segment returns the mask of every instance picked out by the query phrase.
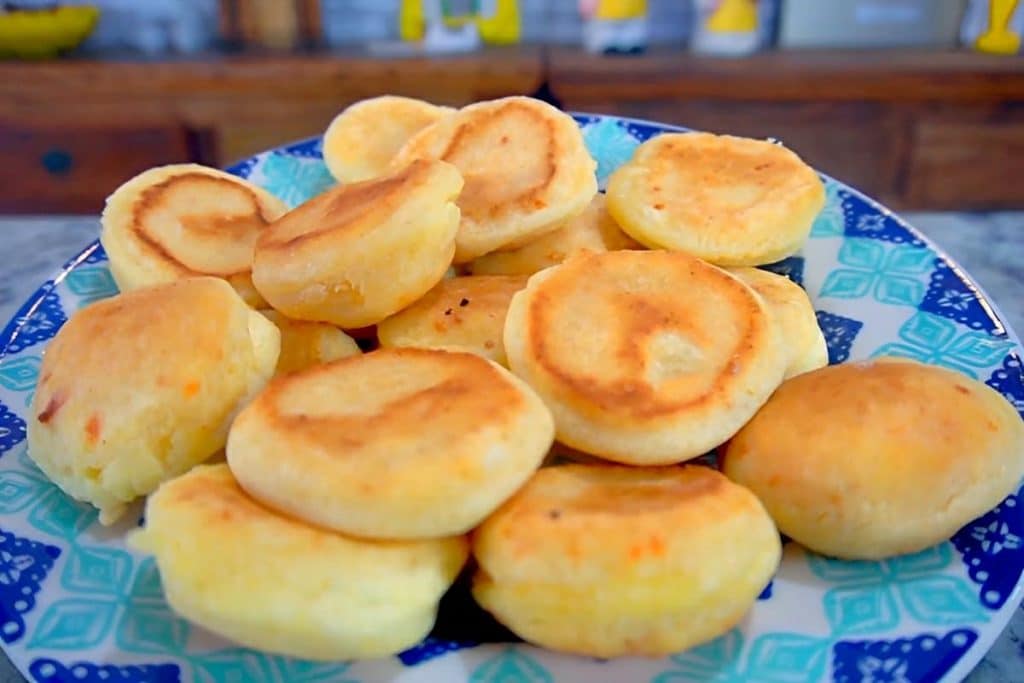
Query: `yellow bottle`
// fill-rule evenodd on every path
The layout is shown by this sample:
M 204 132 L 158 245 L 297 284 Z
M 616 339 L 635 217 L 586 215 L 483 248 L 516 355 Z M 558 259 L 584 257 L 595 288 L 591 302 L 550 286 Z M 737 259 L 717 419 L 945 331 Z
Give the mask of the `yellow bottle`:
M 715 32 L 749 32 L 756 31 L 758 22 L 756 3 L 752 0 L 721 0 L 719 6 L 711 15 L 706 23 L 707 30 Z
M 1010 30 L 1009 24 L 1019 4 L 1019 0 L 989 0 L 989 18 L 987 30 L 977 38 L 976 47 L 981 51 L 999 54 L 1015 54 L 1021 49 L 1021 36 Z
M 647 12 L 647 0 L 597 0 L 593 15 L 594 19 L 605 21 L 623 21 L 643 18 Z
M 477 0 L 474 4 L 474 13 L 461 16 L 444 16 L 444 24 L 451 27 L 458 27 L 470 22 L 475 24 L 483 41 L 490 44 L 510 44 L 518 42 L 520 38 L 520 20 L 517 0 Z M 401 0 L 399 15 L 399 35 L 403 41 L 420 41 L 426 36 L 426 19 L 422 0 Z

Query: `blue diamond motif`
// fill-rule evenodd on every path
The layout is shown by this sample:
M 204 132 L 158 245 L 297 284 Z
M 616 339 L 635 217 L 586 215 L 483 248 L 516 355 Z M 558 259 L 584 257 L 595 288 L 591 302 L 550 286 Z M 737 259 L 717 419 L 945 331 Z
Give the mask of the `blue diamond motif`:
M 301 204 L 335 185 L 335 181 L 322 161 L 305 159 L 279 152 L 273 152 L 267 156 L 260 169 L 265 179 L 261 185 L 270 192 L 292 207 Z
M 977 371 L 998 362 L 1014 345 L 1011 341 L 971 330 L 961 331 L 957 324 L 941 317 L 919 311 L 900 328 L 899 335 L 903 343 L 888 343 L 873 352 L 871 357 L 888 356 L 906 357 L 930 364 L 940 365 L 977 379 Z
M 105 298 L 115 295 L 118 291 L 116 284 L 110 272 L 106 267 L 100 266 L 96 267 L 82 267 L 72 270 L 68 275 L 65 281 L 68 287 L 74 294 L 94 300 Z
M 843 242 L 838 254 L 838 260 L 845 265 L 860 269 L 875 271 L 881 269 L 885 258 L 885 248 L 880 244 L 871 240 L 855 239 L 848 239 Z
M 761 268 L 788 278 L 797 284 L 803 286 L 803 278 L 805 259 L 799 256 L 792 256 L 775 263 L 759 266 Z
M 652 683 L 669 683 L 673 681 L 712 681 L 736 680 L 735 670 L 743 645 L 743 637 L 740 629 L 735 629 L 710 642 L 670 657 L 676 668 L 664 672 L 653 678 Z
M 834 633 L 838 635 L 883 631 L 899 623 L 899 607 L 890 590 L 881 588 L 876 584 L 862 587 L 840 588 L 832 589 L 827 592 L 824 599 L 825 612 Z
M 932 576 L 919 578 L 899 583 L 898 588 L 901 599 L 909 614 L 922 623 L 937 625 L 959 625 L 987 621 L 987 617 L 981 609 L 967 582 L 953 576 Z
M 71 650 L 89 648 L 99 644 L 111 629 L 118 606 L 117 601 L 95 600 L 72 598 L 59 601 L 49 607 L 36 627 L 28 648 L 66 649 Z
M 845 217 L 843 209 L 843 200 L 837 182 L 830 180 L 825 180 L 826 194 L 826 205 L 816 218 L 811 231 L 811 238 L 830 237 L 838 237 L 843 235 L 845 231 Z
M 0 455 L 1 455 L 24 441 L 26 437 L 26 425 L 23 419 L 11 410 L 4 404 L 0 401 Z
M 424 641 L 409 649 L 398 654 L 399 660 L 406 666 L 415 666 L 448 653 L 475 646 L 479 643 L 457 641 L 428 637 Z
M 20 537 L 5 531 L 0 531 L 0 638 L 7 643 L 15 642 L 25 634 L 25 625 L 23 616 L 35 607 L 35 597 L 61 551 L 59 548 Z
M 268 657 L 250 650 L 233 649 L 216 652 L 193 658 L 194 680 L 204 683 L 247 683 L 251 681 L 274 681 L 273 673 Z
M 147 557 L 141 563 L 130 593 L 131 601 L 150 602 L 157 602 L 161 603 L 165 600 L 158 568 L 152 557 Z
M 82 661 L 66 665 L 50 658 L 42 658 L 31 661 L 29 671 L 33 679 L 39 683 L 179 683 L 181 679 L 179 667 L 173 664 L 164 664 L 124 666 L 100 665 Z
M 1024 510 L 1018 494 L 1010 496 L 988 513 L 970 523 L 954 535 L 952 542 L 961 554 L 971 580 L 980 586 L 979 595 L 982 605 L 993 610 L 1001 608 L 1012 594 L 1021 576 L 1021 569 L 1024 565 Z
M 910 278 L 887 275 L 880 277 L 875 289 L 875 298 L 882 303 L 893 305 L 916 306 L 923 296 L 924 290 L 923 284 Z
M 1015 408 L 1020 415 L 1024 418 L 1024 366 L 1018 354 L 1010 354 L 1003 359 L 1002 367 L 994 372 L 985 383 L 1001 393 Z
M 51 484 L 17 470 L 0 471 L 0 514 L 8 514 L 20 511 L 28 506 L 51 488 Z
M 133 565 L 132 557 L 126 552 L 117 549 L 97 547 L 93 548 L 76 547 L 72 551 L 61 577 L 62 586 L 70 592 L 119 596 L 126 592 Z
M 630 160 L 635 150 L 640 144 L 639 140 L 631 135 L 620 123 L 613 119 L 603 118 L 596 123 L 587 126 L 582 129 L 584 142 L 593 158 L 597 160 L 597 176 L 599 184 L 603 187 L 612 172 Z
M 811 572 L 828 583 L 873 583 L 881 580 L 886 574 L 885 566 L 882 562 L 866 561 L 848 561 L 829 558 L 809 552 L 805 555 Z
M 924 635 L 911 639 L 868 641 L 838 641 L 833 648 L 833 680 L 837 683 L 873 683 L 911 681 L 938 681 L 945 675 L 977 640 L 977 633 L 969 629 L 957 629 L 941 637 Z
M 96 509 L 88 505 L 74 501 L 55 486 L 51 486 L 49 491 L 30 512 L 29 521 L 32 526 L 45 533 L 63 538 L 67 540 L 73 540 L 83 531 L 91 525 L 98 515 Z
M 289 683 L 314 683 L 318 682 L 341 683 L 357 683 L 353 680 L 341 677 L 351 666 L 347 663 L 330 663 L 314 662 L 280 657 L 276 657 L 271 661 L 279 673 L 278 680 Z
M 117 627 L 117 644 L 126 651 L 144 653 L 180 655 L 185 652 L 190 628 L 187 622 L 177 617 L 165 606 L 130 605 L 124 612 Z
M 67 320 L 52 281 L 48 281 L 35 294 L 30 301 L 17 315 L 9 342 L 5 350 L 6 354 L 13 354 L 37 343 L 52 338 Z
M 827 343 L 830 364 L 836 364 L 844 362 L 849 358 L 852 346 L 857 336 L 863 327 L 863 322 L 836 314 L 818 310 L 816 313 L 818 324 L 824 335 Z
M 553 683 L 553 677 L 543 666 L 523 652 L 509 648 L 480 665 L 470 676 L 470 683 Z
M 797 634 L 781 633 L 772 633 L 758 637 L 752 644 L 745 673 L 745 680 L 756 681 L 767 683 L 802 683 L 806 681 L 819 679 L 826 663 L 828 651 L 828 641 Z
M 874 273 L 856 270 L 838 269 L 829 273 L 820 291 L 819 296 L 824 297 L 847 298 L 860 298 L 866 296 L 871 290 L 872 285 L 875 281 Z
M 1002 328 L 982 303 L 981 297 L 974 286 L 967 281 L 963 275 L 944 259 L 935 257 L 927 291 L 919 306 L 920 310 L 959 322 L 975 329 L 993 333 L 1002 333 Z
M 953 548 L 951 544 L 946 542 L 917 553 L 890 558 L 883 563 L 890 575 L 904 576 L 916 574 L 935 573 L 949 566 L 953 560 Z
M 0 362 L 0 384 L 9 390 L 19 392 L 31 390 L 35 387 L 39 372 L 41 360 L 38 356 L 20 356 Z

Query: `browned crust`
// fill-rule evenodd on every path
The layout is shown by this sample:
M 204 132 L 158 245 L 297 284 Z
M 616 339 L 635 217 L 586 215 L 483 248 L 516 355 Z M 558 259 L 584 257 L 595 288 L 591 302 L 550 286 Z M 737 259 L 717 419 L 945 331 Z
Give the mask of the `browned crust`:
M 188 267 L 176 258 L 167 247 L 147 231 L 146 214 L 159 207 L 161 197 L 170 187 L 186 182 L 195 182 L 216 184 L 248 195 L 254 207 L 253 213 L 246 216 L 221 217 L 210 223 L 206 222 L 210 217 L 182 216 L 178 217 L 187 231 L 238 235 L 252 229 L 254 222 L 260 232 L 272 221 L 264 214 L 262 204 L 254 191 L 242 184 L 226 179 L 195 172 L 189 172 L 172 176 L 145 189 L 134 204 L 131 216 L 130 231 L 151 255 L 175 269 L 181 274 L 187 276 L 215 275 L 225 277 L 248 273 L 251 268 L 246 268 L 236 271 L 212 272 L 198 272 Z
M 723 366 L 711 383 L 712 391 L 688 400 L 665 400 L 657 388 L 642 380 L 644 369 L 644 348 L 653 335 L 667 331 L 676 331 L 702 342 L 700 330 L 690 325 L 686 311 L 655 305 L 641 297 L 624 293 L 619 296 L 617 323 L 614 328 L 616 340 L 616 362 L 627 369 L 631 379 L 611 381 L 592 375 L 583 375 L 565 370 L 549 349 L 549 331 L 558 307 L 555 302 L 571 297 L 576 286 L 600 275 L 599 259 L 609 256 L 585 253 L 565 262 L 556 274 L 541 283 L 531 298 L 527 312 L 528 346 L 532 357 L 549 376 L 582 400 L 598 408 L 642 419 L 650 419 L 700 406 L 715 400 L 729 392 L 739 359 L 750 356 L 757 344 L 757 337 L 764 332 L 753 321 L 764 317 L 760 304 L 745 284 L 698 260 L 681 254 L 665 254 L 660 260 L 673 271 L 668 277 L 682 284 L 698 276 L 713 279 L 741 311 L 740 317 L 747 322 L 729 354 L 735 360 Z

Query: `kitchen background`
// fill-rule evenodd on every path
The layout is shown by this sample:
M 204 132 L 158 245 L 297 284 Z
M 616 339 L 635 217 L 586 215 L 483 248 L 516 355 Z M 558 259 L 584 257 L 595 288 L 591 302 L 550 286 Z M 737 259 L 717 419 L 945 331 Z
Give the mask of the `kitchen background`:
M 416 96 L 451 105 L 510 94 L 533 94 L 572 110 L 623 114 L 716 131 L 782 139 L 815 165 L 900 209 L 1024 209 L 1024 60 L 1017 55 L 1024 26 L 1024 3 L 1010 0 L 406 0 L 72 0 L 55 11 L 53 2 L 25 0 L 0 5 L 0 120 L 0 213 L 98 212 L 108 191 L 145 167 L 184 159 L 221 166 L 270 146 L 320 133 L 339 110 L 357 99 L 386 92 Z M 448 18 L 433 22 L 433 11 Z

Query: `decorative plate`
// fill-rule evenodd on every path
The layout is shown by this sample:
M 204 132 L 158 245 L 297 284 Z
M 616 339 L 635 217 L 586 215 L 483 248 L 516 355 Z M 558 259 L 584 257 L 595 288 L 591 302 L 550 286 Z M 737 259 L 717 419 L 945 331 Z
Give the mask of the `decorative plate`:
M 298 661 L 238 648 L 174 616 L 166 606 L 154 562 L 125 548 L 122 528 L 103 529 L 91 507 L 75 503 L 47 480 L 26 456 L 25 422 L 45 343 L 77 309 L 117 292 L 101 247 L 94 243 L 43 284 L 0 334 L 0 637 L 12 662 L 37 681 L 331 681 L 348 683 L 387 680 L 492 683 L 552 683 L 556 681 L 753 682 L 961 680 L 976 664 L 998 636 L 1021 599 L 1024 560 L 1024 502 L 1019 491 L 945 543 L 921 553 L 879 562 L 841 562 L 814 556 L 787 542 L 782 567 L 742 625 L 714 642 L 663 660 L 628 659 L 605 661 L 559 655 L 522 644 L 473 606 L 463 586 L 457 585 L 443 603 L 437 628 L 424 643 L 385 661 L 324 664 Z M 888 353 L 957 369 L 998 389 L 1024 414 L 1024 383 L 1019 342 L 1000 320 L 996 309 L 958 266 L 900 219 L 852 189 L 826 177 L 828 199 L 803 253 L 770 267 L 802 284 L 811 296 L 834 363 Z M 231 168 L 295 206 L 333 183 L 321 159 L 319 140 L 313 139 L 258 155 Z M 601 182 L 646 139 L 672 128 L 652 123 L 595 116 L 577 116 L 587 144 L 597 160 Z

